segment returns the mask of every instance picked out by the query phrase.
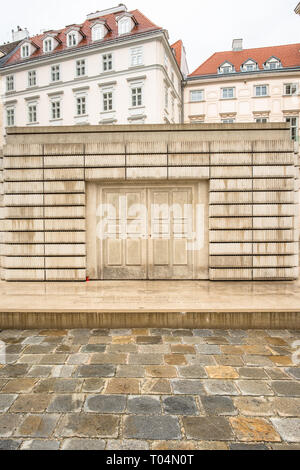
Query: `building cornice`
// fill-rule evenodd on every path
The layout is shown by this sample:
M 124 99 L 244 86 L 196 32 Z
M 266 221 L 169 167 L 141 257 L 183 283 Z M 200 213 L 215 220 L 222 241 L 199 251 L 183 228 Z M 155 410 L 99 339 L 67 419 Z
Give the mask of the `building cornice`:
M 67 60 L 75 56 L 86 55 L 89 51 L 94 52 L 98 49 L 105 50 L 114 46 L 123 46 L 129 43 L 136 42 L 140 40 L 147 39 L 150 37 L 165 37 L 165 31 L 162 29 L 158 30 L 136 34 L 129 37 L 121 37 L 106 41 L 103 44 L 98 41 L 98 42 L 70 50 L 67 49 L 56 53 L 50 56 L 41 56 L 27 60 L 11 64 L 3 64 L 0 68 L 0 76 L 8 71 L 11 73 L 12 70 L 21 70 L 34 67 L 35 65 L 43 63 L 44 64 L 57 62 L 63 59 Z
M 266 77 L 270 78 L 282 76 L 280 75 L 285 74 L 291 74 L 300 72 L 300 67 L 285 68 L 273 70 L 263 70 L 252 72 L 237 72 L 230 74 L 226 74 L 226 76 L 218 74 L 206 75 L 202 75 L 191 77 L 187 77 L 184 84 L 188 84 L 197 81 L 205 82 L 203 81 L 212 82 L 221 81 L 228 82 L 237 81 L 241 81 L 241 79 L 250 80 L 255 80 L 260 79 Z

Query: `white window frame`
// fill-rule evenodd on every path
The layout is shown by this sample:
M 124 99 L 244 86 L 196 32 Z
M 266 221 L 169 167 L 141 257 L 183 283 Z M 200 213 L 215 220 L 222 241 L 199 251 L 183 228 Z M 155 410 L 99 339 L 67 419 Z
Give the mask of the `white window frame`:
M 227 100 L 234 99 L 235 99 L 235 87 L 224 87 L 222 88 L 221 89 L 221 99 Z M 232 96 L 230 95 L 229 94 L 229 90 L 232 90 Z M 227 93 L 227 97 L 226 95 Z
M 298 93 L 298 83 L 287 83 L 285 84 L 284 85 L 284 95 L 287 96 L 296 96 Z M 289 93 L 287 92 L 288 88 L 289 87 L 291 92 Z M 291 91 L 295 90 L 294 91 L 294 92 Z
M 30 45 L 28 44 L 23 44 L 21 47 L 21 56 L 22 58 L 26 58 L 30 56 Z
M 255 85 L 254 88 L 254 96 L 257 97 L 267 97 L 268 95 L 268 87 L 270 86 L 266 85 Z M 266 94 L 262 94 L 262 90 L 264 87 L 266 90 Z M 259 88 L 261 91 L 261 92 L 258 93 Z
M 6 76 L 6 92 L 15 91 L 15 75 L 11 74 Z
M 131 67 L 137 67 L 143 65 L 143 46 L 139 46 L 130 49 L 130 61 Z
M 87 95 L 86 93 L 84 94 L 79 94 L 75 96 L 76 107 L 76 111 L 75 116 L 78 117 L 82 117 L 87 115 L 88 114 L 87 109 Z M 80 110 L 82 112 L 77 112 Z
M 96 24 L 91 28 L 92 30 L 92 41 L 99 41 L 103 39 L 105 35 L 104 30 L 105 26 L 104 26 L 100 24 Z
M 16 117 L 15 106 L 7 106 L 6 109 L 6 126 L 9 127 L 14 127 L 16 124 Z
M 105 113 L 113 112 L 114 110 L 114 89 L 110 87 L 111 88 L 104 88 L 101 90 L 102 98 L 102 112 Z
M 130 107 L 133 108 L 139 108 L 144 106 L 144 83 L 140 82 L 135 82 L 137 83 L 132 83 L 130 87 Z M 135 100 L 136 104 L 133 104 Z
M 132 28 L 132 21 L 130 18 L 126 17 L 127 18 L 123 18 L 118 21 L 118 34 L 121 35 L 128 34 L 131 32 Z
M 78 32 L 76 31 L 70 31 L 67 35 L 67 47 L 69 47 L 69 48 L 77 46 L 78 42 Z
M 77 60 L 76 61 L 76 77 L 85 77 L 87 75 L 86 64 L 86 59 L 79 59 Z M 83 72 L 85 73 L 82 73 Z
M 165 87 L 165 109 L 168 110 L 169 106 L 169 89 L 167 85 Z
M 219 69 L 219 74 L 229 74 L 234 72 L 234 69 L 233 65 L 227 62 L 226 62 L 220 66 Z
M 37 86 L 37 74 L 36 70 L 30 70 L 32 71 L 28 71 L 28 87 L 30 88 L 36 86 Z
M 62 119 L 62 102 L 61 97 L 57 96 L 55 96 L 51 98 L 50 103 L 50 119 L 51 121 L 60 120 Z
M 37 102 L 28 102 L 27 105 L 28 120 L 28 124 L 37 124 L 38 122 L 38 106 Z M 35 116 L 35 120 L 34 118 Z
M 44 38 L 43 45 L 43 49 L 44 53 L 48 53 L 53 51 L 54 46 L 53 45 L 53 38 L 46 38 L 45 40 Z
M 224 118 L 226 119 L 222 119 L 222 123 L 225 124 L 231 124 L 236 122 L 235 118 Z
M 275 70 L 283 67 L 279 59 L 275 58 L 271 58 L 265 62 L 265 69 L 270 70 Z
M 290 123 L 291 139 L 297 141 L 298 141 L 299 131 L 299 116 L 285 116 L 285 122 L 286 122 Z M 293 120 L 295 120 L 295 124 L 293 124 Z
M 113 70 L 113 53 L 111 52 L 103 54 L 102 55 L 102 71 L 104 72 L 108 72 Z M 105 68 L 106 66 L 106 70 Z
M 255 117 L 255 122 L 258 123 L 266 123 L 268 122 L 268 118 L 266 117 L 257 117 L 256 119 Z
M 51 71 L 51 82 L 57 82 L 61 81 L 61 65 L 59 64 L 55 64 L 57 65 L 52 65 L 51 68 L 50 73 Z M 57 76 L 58 73 L 58 78 L 56 78 Z M 55 77 L 54 79 L 52 78 Z
M 200 90 L 190 90 L 190 102 L 200 102 L 204 101 L 204 90 L 202 89 L 198 89 Z M 195 97 L 196 95 L 196 99 Z

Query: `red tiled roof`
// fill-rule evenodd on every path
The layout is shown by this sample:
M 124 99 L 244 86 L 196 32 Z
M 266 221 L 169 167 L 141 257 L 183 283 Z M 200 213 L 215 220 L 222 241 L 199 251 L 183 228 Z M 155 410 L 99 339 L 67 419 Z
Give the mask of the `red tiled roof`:
M 287 45 L 266 47 L 263 48 L 247 49 L 240 51 L 227 51 L 214 53 L 213 55 L 195 70 L 189 77 L 204 75 L 214 75 L 218 73 L 218 69 L 223 63 L 227 61 L 233 65 L 234 65 L 236 72 L 240 72 L 242 64 L 248 60 L 246 59 L 252 59 L 257 62 L 260 70 L 263 70 L 263 64 L 270 58 L 274 56 L 280 60 L 283 67 L 291 67 L 300 66 L 300 43 Z
M 85 37 L 81 40 L 79 44 L 73 48 L 67 48 L 67 42 L 66 31 L 70 29 L 70 26 L 64 28 L 56 31 L 51 31 L 51 33 L 55 32 L 56 37 L 62 42 L 50 53 L 46 54 L 43 53 L 43 39 L 47 33 L 40 34 L 29 39 L 29 40 L 39 47 L 28 59 L 22 59 L 20 53 L 20 48 L 13 54 L 5 64 L 6 65 L 17 63 L 19 61 L 28 61 L 43 56 L 50 56 L 68 49 L 78 49 L 95 43 L 92 39 L 90 26 L 97 20 L 93 19 L 91 20 L 86 20 L 83 24 L 73 25 L 78 27 Z M 138 10 L 129 12 L 134 16 L 138 23 L 129 34 L 123 36 L 130 36 L 150 31 L 162 30 L 163 29 L 152 22 Z M 111 31 L 107 33 L 103 40 L 98 42 L 101 44 L 119 37 L 118 32 L 118 26 L 115 18 L 121 14 L 119 12 L 115 14 L 110 14 L 96 18 L 106 21 Z
M 174 51 L 175 53 L 175 57 L 178 64 L 181 69 L 182 54 L 183 44 L 182 40 L 178 40 L 178 41 L 174 43 L 171 47 Z

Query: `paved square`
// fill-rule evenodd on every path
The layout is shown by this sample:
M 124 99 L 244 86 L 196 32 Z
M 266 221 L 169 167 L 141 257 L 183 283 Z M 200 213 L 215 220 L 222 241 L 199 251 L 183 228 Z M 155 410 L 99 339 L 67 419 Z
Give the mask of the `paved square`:
M 6 330 L 0 331 L 0 340 L 5 350 L 7 361 L 0 364 L 0 450 L 68 450 L 72 449 L 99 450 L 197 450 L 207 449 L 246 450 L 300 449 L 300 362 L 295 345 L 300 339 L 300 331 L 238 330 L 182 330 L 144 329 L 33 331 Z

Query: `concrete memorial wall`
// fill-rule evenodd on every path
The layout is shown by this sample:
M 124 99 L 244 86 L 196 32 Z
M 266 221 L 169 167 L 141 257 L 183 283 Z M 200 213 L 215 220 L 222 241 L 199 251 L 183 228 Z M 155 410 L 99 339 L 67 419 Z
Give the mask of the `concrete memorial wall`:
M 85 281 L 87 276 L 91 279 L 194 279 L 225 280 L 290 280 L 298 278 L 298 176 L 297 157 L 286 123 L 266 124 L 165 125 L 9 128 L 0 164 L 0 174 L 3 161 L 3 175 L 0 180 L 1 277 L 7 281 Z M 115 238 L 103 240 L 98 237 L 99 204 L 110 202 L 117 207 L 120 196 L 135 207 L 137 203 L 145 205 L 149 224 L 158 230 L 155 234 L 137 222 L 134 214 L 127 208 L 129 222 L 135 218 L 135 236 L 127 240 L 119 236 L 120 216 L 116 213 L 111 223 L 116 229 Z M 155 215 L 149 207 L 158 202 L 165 204 L 177 204 L 183 215 Z M 200 245 L 188 248 L 191 241 L 187 235 L 182 235 L 182 227 L 190 225 L 194 234 L 199 229 Z M 191 215 L 187 217 L 183 208 L 192 205 Z M 197 223 L 197 206 L 202 219 Z

